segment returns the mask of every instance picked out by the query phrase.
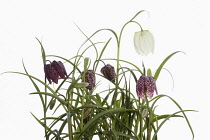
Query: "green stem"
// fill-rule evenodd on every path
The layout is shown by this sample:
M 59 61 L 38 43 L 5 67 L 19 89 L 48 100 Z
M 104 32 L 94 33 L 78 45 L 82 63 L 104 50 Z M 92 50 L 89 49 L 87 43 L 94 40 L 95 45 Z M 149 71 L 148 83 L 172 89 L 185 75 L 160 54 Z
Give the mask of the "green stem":
M 47 123 L 46 119 L 47 105 L 47 95 L 45 95 L 45 99 L 44 108 L 44 119 L 45 129 L 44 127 L 45 131 L 46 140 L 48 140 L 47 133 Z M 46 90 L 45 89 L 45 91 L 46 91 Z
M 68 110 L 67 115 L 68 129 L 69 136 L 69 140 L 73 140 L 72 129 L 71 113 L 70 102 L 70 98 L 73 96 L 71 96 L 73 92 L 71 89 L 70 92 L 66 95 L 68 95 L 67 102 L 67 106 Z
M 149 114 L 149 118 L 147 118 L 147 122 L 148 120 L 147 125 L 147 140 L 151 140 L 151 130 L 152 132 L 151 127 L 151 123 L 152 113 L 150 108 L 149 107 L 149 103 L 146 95 L 145 97 L 146 103 Z
M 82 112 L 81 121 L 81 128 L 83 128 L 83 124 L 84 114 L 84 108 L 82 108 Z M 82 96 L 81 101 L 83 107 L 84 105 L 84 97 L 85 95 L 83 89 L 82 91 Z
M 44 103 L 43 107 L 44 113 L 44 123 L 45 127 L 44 130 L 45 128 L 45 132 L 46 140 L 48 140 L 49 139 L 47 135 L 47 123 L 46 119 L 47 115 L 46 117 L 47 109 L 47 95 L 45 95 L 44 98 Z M 47 93 L 47 89 L 46 85 L 47 81 L 45 77 L 45 93 Z M 44 63 L 45 66 L 46 60 L 45 55 L 43 58 L 45 59 L 43 61 Z
M 151 140 L 151 129 L 150 124 L 148 124 L 147 133 L 147 140 Z
M 117 37 L 116 33 L 112 31 L 114 34 L 116 38 L 117 44 L 117 61 L 116 59 L 117 63 L 117 69 L 116 76 L 117 74 L 116 79 L 116 86 L 114 98 L 114 102 L 116 100 L 117 90 L 119 87 L 119 82 L 118 84 L 119 80 L 118 82 L 119 78 L 118 80 L 119 73 L 119 69 L 120 63 L 119 65 L 120 57 L 120 44 L 122 36 L 122 34 L 124 30 L 124 29 L 128 24 L 133 22 L 134 23 L 138 24 L 138 25 L 142 31 L 142 28 L 140 24 L 138 22 L 132 21 L 138 14 L 142 12 L 143 11 L 140 12 L 134 16 L 131 20 L 124 24 L 120 32 L 119 37 Z
M 69 140 L 73 140 L 72 129 L 71 115 L 70 111 L 70 109 L 68 113 L 67 111 L 67 114 L 68 126 Z
M 114 100 L 113 101 L 117 100 L 116 99 L 117 91 L 119 87 L 119 77 L 118 79 L 119 75 L 119 70 L 120 62 L 119 64 L 120 58 L 120 43 L 122 35 L 122 33 L 125 27 L 128 23 L 126 23 L 122 28 L 120 32 L 119 38 L 115 35 L 117 43 L 117 61 L 116 59 L 117 63 L 116 76 L 117 74 L 116 79 L 116 84 L 115 91 Z
M 141 106 L 140 99 L 139 97 L 139 101 L 140 115 L 140 140 L 144 139 L 143 138 L 143 124 L 142 111 L 143 111 L 142 107 L 143 103 Z
M 117 74 L 116 79 L 116 85 L 115 90 L 114 101 L 116 101 L 117 89 L 118 91 L 119 85 L 119 77 L 118 79 L 119 75 L 119 67 L 120 63 L 119 65 L 120 53 L 120 44 L 117 40 L 117 69 L 116 76 Z

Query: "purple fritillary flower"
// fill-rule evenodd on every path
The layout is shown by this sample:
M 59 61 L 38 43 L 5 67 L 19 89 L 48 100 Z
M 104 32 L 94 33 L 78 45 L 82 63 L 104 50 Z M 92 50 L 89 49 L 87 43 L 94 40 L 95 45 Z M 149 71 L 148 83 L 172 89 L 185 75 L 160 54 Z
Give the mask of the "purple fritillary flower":
M 60 61 L 58 61 L 58 62 L 54 60 L 51 64 L 56 70 L 58 74 L 60 77 L 60 78 L 64 79 L 67 78 L 67 74 L 64 66 L 62 62 Z
M 145 94 L 146 92 L 146 96 L 149 98 L 152 98 L 154 94 L 155 91 L 157 95 L 158 94 L 155 81 L 153 77 L 151 76 L 146 76 L 142 75 L 137 82 L 136 87 L 137 96 L 143 99 L 144 97 L 145 99 Z
M 67 78 L 67 74 L 64 66 L 62 62 L 58 61 L 57 63 L 57 61 L 53 61 L 53 62 L 49 64 L 45 64 L 44 67 L 44 69 L 45 75 L 51 85 L 52 81 L 53 82 L 57 84 L 58 82 L 59 77 L 63 79 Z
M 52 81 L 53 82 L 57 84 L 58 82 L 58 78 L 59 76 L 55 68 L 50 64 L 46 64 L 45 63 L 44 68 L 45 75 L 51 85 Z
M 115 82 L 116 74 L 113 66 L 109 64 L 105 65 L 105 66 L 101 68 L 101 72 L 104 76 L 106 78 L 112 82 Z
M 85 82 L 89 83 L 89 84 L 86 88 L 90 90 L 92 90 L 95 86 L 96 79 L 95 74 L 96 73 L 92 70 L 88 70 L 85 74 Z

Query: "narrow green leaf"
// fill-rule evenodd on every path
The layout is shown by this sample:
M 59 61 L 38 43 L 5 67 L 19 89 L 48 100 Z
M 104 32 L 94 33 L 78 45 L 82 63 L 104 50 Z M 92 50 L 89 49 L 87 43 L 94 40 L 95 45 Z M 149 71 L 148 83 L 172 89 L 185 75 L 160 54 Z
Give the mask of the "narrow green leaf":
M 168 60 L 174 55 L 180 52 L 185 53 L 181 51 L 177 51 L 171 54 L 167 57 L 166 57 L 162 63 L 160 65 L 156 71 L 154 77 L 155 80 L 157 80 L 160 73 L 163 67 Z
M 40 91 L 39 87 L 37 85 L 34 81 L 30 76 L 28 76 L 34 86 L 38 93 Z M 22 62 L 22 63 L 24 70 L 27 75 L 29 75 L 27 71 L 23 61 Z
M 89 67 L 90 63 L 90 58 L 86 57 L 84 60 L 84 69 L 85 73 L 86 71 Z
M 43 64 L 46 64 L 46 57 L 44 48 L 41 41 L 37 38 L 36 39 L 39 43 L 41 47 L 42 58 L 43 60 Z
M 47 95 L 52 97 L 56 99 L 62 104 L 66 106 L 68 104 L 65 102 L 66 101 L 60 98 L 56 95 L 51 93 L 41 92 L 34 92 L 29 94 L 36 94 Z
M 151 100 L 150 101 L 150 102 L 153 101 L 151 108 L 153 108 L 156 102 L 160 99 L 164 97 L 166 97 L 170 99 L 179 109 L 180 110 L 179 113 L 180 111 L 183 115 L 183 116 L 185 119 L 192 134 L 194 140 L 194 132 L 190 123 L 185 113 L 185 112 L 181 107 L 174 99 L 169 96 L 165 95 L 159 95 L 155 97 Z M 188 111 L 192 111 L 197 112 L 194 110 L 186 110 Z M 177 113 L 177 112 L 173 114 L 171 115 L 176 115 Z
M 152 76 L 152 72 L 151 69 L 147 69 L 147 76 Z
M 44 123 L 42 122 L 31 112 L 32 116 L 36 119 L 38 123 L 44 127 L 46 127 Z
M 31 75 L 19 72 L 10 71 L 8 72 L 4 72 L 7 73 L 14 73 L 24 75 L 29 77 L 37 81 L 43 85 L 47 87 L 47 89 L 49 89 L 52 93 L 56 94 L 53 89 L 44 82 L 41 80 Z
M 39 91 L 40 93 L 40 89 L 39 88 L 33 79 L 29 76 L 28 77 L 34 86 L 38 93 Z M 45 104 L 44 99 L 42 96 L 43 95 L 39 95 L 43 108 L 45 108 Z M 27 71 L 23 61 L 22 62 L 22 63 L 24 70 L 27 76 L 28 75 L 29 75 Z
M 100 98 L 99 94 L 96 94 L 97 103 L 99 103 L 96 105 L 102 106 L 101 97 Z
M 75 24 L 80 31 L 87 39 L 87 41 L 89 41 L 92 45 L 90 46 L 93 46 L 96 52 L 96 59 L 98 59 L 98 53 L 97 49 L 95 45 L 92 41 L 90 37 L 89 37 L 83 32 L 79 26 Z M 81 47 L 85 44 L 83 42 L 83 45 Z
M 99 63 L 99 60 L 101 60 L 103 54 L 111 39 L 111 37 L 106 43 L 101 51 L 100 55 L 99 56 L 97 63 L 96 61 L 96 67 L 95 65 L 94 70 L 95 72 L 97 68 Z
M 59 133 L 61 134 L 65 127 L 67 123 L 67 119 L 65 119 L 59 129 Z M 68 133 L 68 135 L 69 135 L 69 134 Z
M 42 122 L 31 112 L 32 116 L 36 119 L 39 124 L 43 126 L 46 130 L 51 131 L 53 131 Z M 54 135 L 55 137 L 55 134 Z
M 151 122 L 153 122 L 163 119 L 170 117 L 168 116 L 173 117 L 182 117 L 182 118 L 184 117 L 180 115 L 176 115 L 167 114 L 163 115 L 159 115 L 154 117 Z
M 158 132 L 163 125 L 167 120 L 170 120 L 168 119 L 175 115 L 179 113 L 184 113 L 185 116 L 185 113 L 183 112 L 192 111 L 196 111 L 194 110 L 180 110 L 182 111 L 178 111 L 170 115 L 167 115 L 169 116 L 165 118 L 164 121 L 161 122 L 161 123 L 158 127 L 156 131 L 153 136 L 153 139 L 155 139 L 155 136 L 156 138 Z M 193 137 L 194 140 L 194 134 L 192 130 L 191 125 L 190 126 L 189 122 L 187 118 L 185 118 L 187 121 L 189 127 L 192 133 Z

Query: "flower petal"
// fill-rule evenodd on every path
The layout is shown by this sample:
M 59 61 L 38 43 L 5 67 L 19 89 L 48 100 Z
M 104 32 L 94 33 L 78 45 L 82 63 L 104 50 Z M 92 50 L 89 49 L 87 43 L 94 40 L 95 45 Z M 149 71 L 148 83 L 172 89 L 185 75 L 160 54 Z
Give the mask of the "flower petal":
M 52 75 L 50 71 L 50 69 L 51 65 L 49 64 L 45 64 L 44 67 L 45 76 L 51 85 L 52 81 Z
M 138 81 L 137 80 L 136 88 L 137 96 L 143 99 L 145 97 L 144 93 L 145 91 L 145 87 L 146 89 L 145 84 L 146 76 L 142 75 L 142 77 L 141 75 Z
M 60 61 L 57 62 L 62 70 L 62 73 L 65 75 L 63 76 L 67 76 L 65 78 L 68 76 L 65 68 L 62 62 Z
M 140 50 L 142 43 L 141 36 L 141 32 L 139 31 L 140 32 L 135 32 L 134 37 L 134 46 L 137 53 L 143 55 L 142 52 L 141 48 Z
M 151 53 L 154 53 L 154 38 L 151 32 L 147 30 L 144 30 L 145 43 L 144 41 L 145 45 L 145 47 L 143 48 L 147 49 L 147 52 L 149 52 L 148 55 L 151 51 Z
M 156 88 L 156 84 L 154 78 L 151 76 L 147 76 L 145 83 L 145 85 L 147 89 L 148 92 L 147 95 L 149 98 L 153 98 L 152 97 Z

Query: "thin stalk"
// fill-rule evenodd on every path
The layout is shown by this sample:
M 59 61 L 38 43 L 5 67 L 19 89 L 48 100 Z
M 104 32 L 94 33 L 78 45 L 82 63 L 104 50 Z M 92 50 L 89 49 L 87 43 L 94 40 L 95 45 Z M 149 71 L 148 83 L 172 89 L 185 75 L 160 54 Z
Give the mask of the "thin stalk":
M 67 106 L 68 110 L 67 114 L 68 126 L 69 140 L 73 140 L 72 129 L 72 124 L 71 115 L 70 111 L 71 113 L 70 104 L 70 99 L 73 92 L 71 89 L 70 92 L 68 94 Z
M 148 119 L 147 134 L 147 140 L 151 140 L 151 129 L 150 120 L 150 116 Z
M 44 109 L 43 107 L 44 111 L 44 120 L 45 128 L 44 126 L 45 132 L 46 140 L 48 140 L 47 131 L 47 123 L 46 119 L 47 107 L 47 95 L 43 96 L 45 97 L 44 100 Z M 45 85 L 45 92 L 47 92 L 47 89 Z M 46 77 L 45 79 L 45 84 L 46 82 Z
M 115 86 L 116 90 L 115 88 L 115 94 L 117 94 L 117 90 L 119 87 L 119 77 L 118 79 L 119 75 L 119 71 L 120 63 L 119 64 L 120 58 L 120 43 L 122 35 L 122 33 L 125 27 L 128 23 L 126 23 L 122 28 L 119 35 L 119 39 L 116 35 L 117 47 L 117 61 L 116 59 L 117 63 L 117 65 L 116 76 L 117 74 L 116 79 L 116 88 Z M 116 97 L 114 94 L 114 100 L 115 102 Z
M 82 108 L 81 122 L 81 128 L 83 128 L 83 124 L 85 123 L 83 123 L 84 115 L 84 108 Z M 82 96 L 81 101 L 83 107 L 84 105 L 84 97 L 85 95 L 83 89 L 82 91 Z
M 139 101 L 140 115 L 140 140 L 144 139 L 143 138 L 143 130 L 142 132 L 143 128 L 143 123 L 142 112 L 143 110 L 140 102 L 140 98 L 139 96 Z
M 116 96 L 117 92 L 117 91 L 119 87 L 119 67 L 120 63 L 119 65 L 120 53 L 120 42 L 117 41 L 117 67 L 116 76 L 117 74 L 116 78 L 116 82 L 115 93 Z M 115 98 L 117 97 L 115 96 L 114 96 Z M 115 102 L 115 99 L 114 100 Z
M 146 103 L 149 114 L 149 118 L 147 118 L 148 123 L 147 124 L 147 140 L 151 140 L 151 130 L 152 132 L 151 128 L 151 126 L 150 122 L 151 124 L 152 113 L 150 108 L 149 107 L 149 103 L 146 95 L 145 97 Z
M 117 61 L 116 59 L 117 63 L 117 67 L 116 76 L 117 74 L 116 79 L 116 85 L 115 94 L 117 94 L 117 90 L 119 87 L 119 80 L 118 82 L 119 78 L 118 80 L 119 73 L 119 69 L 120 63 L 119 65 L 120 57 L 120 47 L 121 43 L 120 45 L 121 41 L 122 35 L 124 29 L 128 24 L 134 22 L 132 23 L 137 23 L 142 31 L 142 28 L 140 24 L 134 21 L 131 21 L 136 17 L 134 16 L 131 20 L 124 24 L 120 32 L 119 37 L 117 37 L 117 36 L 114 32 L 115 38 L 116 36 L 117 46 Z M 114 94 L 114 102 L 116 98 L 116 97 Z M 140 13 L 142 12 L 139 12 L 136 16 Z

